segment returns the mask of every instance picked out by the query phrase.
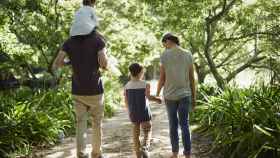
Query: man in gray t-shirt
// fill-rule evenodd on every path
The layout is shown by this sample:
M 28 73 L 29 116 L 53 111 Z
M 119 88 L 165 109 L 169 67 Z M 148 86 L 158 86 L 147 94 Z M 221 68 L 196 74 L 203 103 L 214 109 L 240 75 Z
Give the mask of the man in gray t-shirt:
M 165 78 L 164 91 L 164 95 L 165 99 L 172 100 L 177 100 L 187 96 L 191 96 L 191 92 L 189 75 L 189 71 L 190 67 L 193 63 L 192 56 L 190 53 L 178 46 L 171 48 L 165 50 L 161 57 L 161 63 L 164 68 L 165 72 Z
M 180 47 L 179 38 L 169 33 L 164 35 L 162 41 L 163 45 L 166 49 L 161 57 L 160 78 L 158 83 L 157 94 L 158 97 L 163 86 L 165 91 L 163 93 L 166 105 L 168 115 L 169 123 L 169 131 L 172 148 L 172 154 L 171 158 L 178 158 L 179 146 L 178 126 L 180 125 L 182 133 L 182 140 L 184 148 L 184 152 L 185 158 L 191 158 L 191 143 L 189 127 L 189 113 L 191 109 L 195 107 L 195 85 L 193 63 L 192 54 Z

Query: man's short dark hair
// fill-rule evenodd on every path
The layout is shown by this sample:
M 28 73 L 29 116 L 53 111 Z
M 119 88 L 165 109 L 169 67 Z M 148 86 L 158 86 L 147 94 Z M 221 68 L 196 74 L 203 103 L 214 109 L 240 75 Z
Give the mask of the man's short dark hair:
M 137 63 L 134 63 L 129 66 L 129 70 L 131 74 L 133 77 L 137 77 L 142 70 L 143 70 L 143 66 L 141 66 L 141 65 Z
M 95 3 L 96 0 L 83 0 L 83 5 L 88 6 L 90 6 Z
M 168 33 L 164 35 L 162 39 L 162 41 L 163 43 L 167 41 L 168 40 L 173 42 L 178 45 L 180 45 L 180 42 L 178 37 L 170 33 Z

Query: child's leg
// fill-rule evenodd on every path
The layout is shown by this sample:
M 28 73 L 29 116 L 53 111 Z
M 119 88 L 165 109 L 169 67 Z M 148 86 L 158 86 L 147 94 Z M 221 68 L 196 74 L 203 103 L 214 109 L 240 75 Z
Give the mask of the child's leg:
M 144 134 L 143 147 L 149 148 L 150 144 L 150 141 L 152 133 L 152 122 L 150 121 L 145 122 L 141 123 L 141 126 Z
M 140 152 L 140 148 L 141 146 L 139 136 L 140 138 L 140 124 L 138 123 L 133 123 L 133 137 L 134 145 L 134 149 L 136 153 L 137 158 L 140 158 L 141 156 Z

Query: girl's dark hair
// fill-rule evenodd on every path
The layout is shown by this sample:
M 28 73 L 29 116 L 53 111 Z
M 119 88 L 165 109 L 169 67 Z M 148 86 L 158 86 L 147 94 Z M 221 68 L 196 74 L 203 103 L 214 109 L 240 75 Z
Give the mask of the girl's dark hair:
M 83 0 L 83 5 L 88 6 L 90 6 L 95 3 L 96 0 Z
M 134 63 L 129 66 L 129 70 L 132 76 L 135 77 L 143 70 L 143 68 L 140 64 L 136 63 Z
M 166 42 L 168 40 L 173 42 L 178 45 L 180 45 L 180 42 L 178 37 L 170 33 L 168 33 L 164 35 L 162 39 L 162 42 Z

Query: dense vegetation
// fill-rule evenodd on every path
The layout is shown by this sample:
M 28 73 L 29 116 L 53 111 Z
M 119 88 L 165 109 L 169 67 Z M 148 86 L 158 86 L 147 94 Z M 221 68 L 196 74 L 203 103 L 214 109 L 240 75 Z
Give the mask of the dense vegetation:
M 22 90 L 12 91 L 13 92 L 6 91 L 3 93 L 1 93 L 1 100 L 0 107 L 1 111 L 0 115 L 1 121 L 1 125 L 0 129 L 1 133 L 0 138 L 1 141 L 0 146 L 0 155 L 5 155 L 12 151 L 18 151 L 24 154 L 29 154 L 30 150 L 33 146 L 39 146 L 43 147 L 47 145 L 52 145 L 58 141 L 58 136 L 63 133 L 69 135 L 68 132 L 73 131 L 74 127 L 75 118 L 74 117 L 71 97 L 69 93 L 62 89 L 58 91 L 51 90 L 49 91 L 37 91 L 35 92 L 28 89 L 20 89 Z
M 99 31 L 106 36 L 110 59 L 110 71 L 102 72 L 105 83 L 105 94 L 106 100 L 105 114 L 109 117 L 113 115 L 115 110 L 121 103 L 121 86 L 128 78 L 127 65 L 132 62 L 139 62 L 147 66 L 158 66 L 158 58 L 162 50 L 159 41 L 163 33 L 170 31 L 175 32 L 182 40 L 182 46 L 190 50 L 194 57 L 196 72 L 199 85 L 199 106 L 192 119 L 200 125 L 200 131 L 213 139 L 213 151 L 222 152 L 225 157 L 239 158 L 252 157 L 260 158 L 264 157 L 277 158 L 280 154 L 280 116 L 280 92 L 279 88 L 280 80 L 280 2 L 276 0 L 198 0 L 194 1 L 190 0 L 99 0 L 97 4 L 97 13 L 101 20 Z M 31 153 L 34 147 L 45 147 L 57 143 L 61 134 L 69 135 L 74 133 L 74 118 L 73 105 L 70 93 L 70 80 L 71 72 L 69 66 L 60 70 L 60 78 L 56 79 L 49 69 L 53 59 L 63 42 L 69 35 L 69 30 L 74 12 L 80 5 L 80 1 L 46 0 L 0 0 L 0 133 L 0 158 L 13 153 L 27 155 Z M 233 80 L 244 70 L 250 70 L 256 72 L 263 72 L 268 75 L 260 79 L 264 85 L 245 89 L 230 86 Z M 208 77 L 213 78 L 217 84 L 209 87 L 204 85 Z
M 190 49 L 195 58 L 195 65 L 199 83 L 204 83 L 207 76 L 211 74 L 216 81 L 218 86 L 222 88 L 236 77 L 241 72 L 249 68 L 263 71 L 263 69 L 280 69 L 274 63 L 279 63 L 279 36 L 280 32 L 279 23 L 280 6 L 279 1 L 255 0 L 196 0 L 198 1 L 182 0 L 177 1 L 169 0 L 154 0 L 152 1 L 146 0 L 146 3 L 150 6 L 149 9 L 156 18 L 157 27 L 153 27 L 156 31 L 165 30 L 171 30 L 178 33 L 184 41 L 184 46 Z
M 0 157 L 4 157 L 16 152 L 20 155 L 26 155 L 30 154 L 33 148 L 44 147 L 51 145 L 58 142 L 61 132 L 65 135 L 74 134 L 74 119 L 73 104 L 70 93 L 71 72 L 69 66 L 60 70 L 60 78 L 56 79 L 49 69 L 53 59 L 63 42 L 69 35 L 69 28 L 75 11 L 80 5 L 80 1 L 31 0 L 1 0 L 0 3 L 0 70 L 1 108 L 0 112 L 1 120 L 0 129 L 1 133 L 0 138 Z M 137 21 L 142 14 L 142 8 L 137 6 L 135 2 L 129 1 L 117 2 L 112 0 L 98 1 L 98 13 L 101 20 L 100 32 L 104 34 L 108 45 L 111 66 L 109 72 L 102 72 L 105 85 L 105 116 L 110 117 L 114 114 L 115 109 L 120 105 L 121 99 L 121 83 L 127 80 L 127 65 L 132 61 L 141 62 L 147 66 L 155 57 L 157 47 L 157 40 L 151 31 L 146 27 L 142 21 Z M 11 90 L 8 88 L 16 88 Z
M 37 148 L 42 149 L 60 142 L 64 136 L 69 136 L 75 134 L 75 117 L 72 97 L 69 88 L 60 87 L 59 89 L 45 90 L 32 90 L 29 88 L 22 88 L 17 90 L 5 91 L 0 93 L 1 98 L 0 107 L 0 155 L 7 155 L 11 152 L 16 152 L 23 155 L 31 154 L 32 148 L 36 147 Z M 114 92 L 110 90 L 105 99 L 105 116 L 110 117 L 113 115 L 116 104 L 120 104 L 120 97 L 112 94 Z M 105 84 L 106 88 L 112 89 L 113 84 Z
M 201 93 L 203 97 L 200 102 L 201 106 L 198 107 L 196 112 L 192 118 L 201 126 L 197 129 L 202 133 L 213 138 L 212 151 L 221 152 L 224 157 L 236 158 L 234 157 L 243 158 L 268 158 L 266 157 L 274 158 L 279 157 L 280 141 L 280 87 L 268 87 L 263 86 L 259 87 L 253 87 L 246 89 L 232 88 L 228 88 L 224 91 L 220 92 L 208 87 L 206 88 L 201 88 Z M 216 95 L 206 95 L 210 92 Z

